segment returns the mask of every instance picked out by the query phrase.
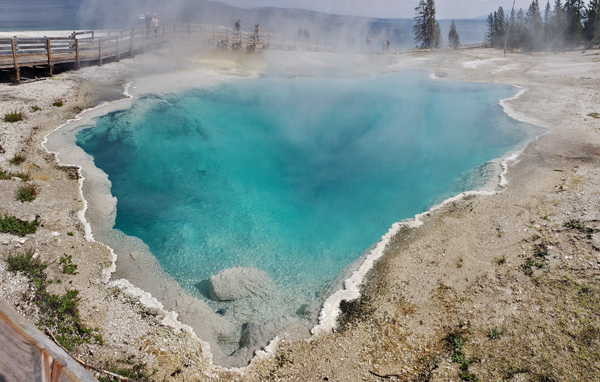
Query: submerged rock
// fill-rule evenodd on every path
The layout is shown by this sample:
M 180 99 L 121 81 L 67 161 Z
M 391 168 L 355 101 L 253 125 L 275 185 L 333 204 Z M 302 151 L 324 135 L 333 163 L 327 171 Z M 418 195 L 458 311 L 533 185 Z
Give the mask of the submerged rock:
M 275 286 L 275 282 L 264 272 L 254 268 L 248 267 L 237 267 L 225 269 L 210 277 L 209 282 L 209 295 L 213 300 L 222 301 L 228 301 L 257 296 L 264 296 L 272 292 Z

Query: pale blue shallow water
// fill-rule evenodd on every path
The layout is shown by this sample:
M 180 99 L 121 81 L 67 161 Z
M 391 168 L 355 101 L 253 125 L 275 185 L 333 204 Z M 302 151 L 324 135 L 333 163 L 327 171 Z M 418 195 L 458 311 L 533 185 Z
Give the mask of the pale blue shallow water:
M 107 173 L 118 201 L 115 228 L 144 241 L 165 270 L 186 289 L 203 299 L 198 283 L 225 268 L 247 265 L 266 271 L 277 283 L 284 298 L 276 309 L 292 315 L 304 304 L 310 302 L 323 286 L 383 235 L 393 223 L 427 210 L 431 205 L 490 179 L 465 182 L 478 166 L 520 146 L 540 132 L 507 116 L 497 102 L 516 94 L 515 87 L 431 80 L 425 74 L 412 72 L 360 78 L 265 78 L 239 81 L 163 97 L 147 96 L 135 101 L 132 108 L 100 117 L 94 127 L 78 132 L 77 144 L 93 157 L 97 166 Z

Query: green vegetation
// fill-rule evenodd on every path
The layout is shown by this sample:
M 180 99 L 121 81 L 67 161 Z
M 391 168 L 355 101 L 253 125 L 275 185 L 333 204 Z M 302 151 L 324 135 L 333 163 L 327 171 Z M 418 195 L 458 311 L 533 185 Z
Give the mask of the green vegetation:
M 63 267 L 62 272 L 66 274 L 75 275 L 79 273 L 75 270 L 77 270 L 78 266 L 72 262 L 72 255 L 66 255 L 66 253 L 65 252 L 61 258 L 60 258 L 59 262 Z
M 53 106 L 58 107 L 62 107 L 64 104 L 63 100 L 59 98 L 60 99 L 56 99 L 52 104 Z
M 15 154 L 13 158 L 9 160 L 9 163 L 13 165 L 19 165 L 23 163 L 26 159 L 26 157 L 19 154 Z
M 493 328 L 489 330 L 487 335 L 489 339 L 494 339 L 498 338 L 499 334 L 497 330 L 498 329 Z
M 74 233 L 72 231 L 68 231 L 70 232 L 67 232 L 68 236 L 74 236 Z
M 600 118 L 600 113 L 592 112 L 590 113 L 588 113 L 587 116 L 589 116 L 593 118 L 597 118 L 596 119 Z
M 37 219 L 31 222 L 20 220 L 13 216 L 9 216 L 5 215 L 4 217 L 0 219 L 0 233 L 8 233 L 16 235 L 23 237 L 27 234 L 31 234 L 35 233 L 40 223 Z
M 30 106 L 31 113 L 32 112 L 34 112 L 42 110 L 40 107 L 33 105 L 35 106 Z
M 461 254 L 458 259 L 456 263 L 456 268 L 461 268 L 463 265 L 463 258 Z
M 15 122 L 22 121 L 24 118 L 23 113 L 15 110 L 15 111 L 5 114 L 4 119 L 5 122 L 13 123 Z
M 505 263 L 506 262 L 506 258 L 505 255 L 501 255 L 503 256 L 499 258 L 495 258 L 497 259 L 495 260 L 498 265 L 501 265 Z
M 149 374 L 145 371 L 146 365 L 145 363 L 137 362 L 135 360 L 135 355 L 131 355 L 124 359 L 118 360 L 117 363 L 123 364 L 128 366 L 120 367 L 113 363 L 107 364 L 104 368 L 105 370 L 136 381 L 150 381 L 150 378 L 156 373 L 156 369 L 153 373 Z M 103 382 L 118 381 L 118 379 L 108 375 L 102 375 L 98 377 L 99 382 Z
M 598 232 L 600 231 L 600 230 L 594 227 L 595 228 L 586 227 L 585 223 L 582 222 L 578 219 L 571 219 L 563 224 L 565 228 L 575 229 L 587 235 L 588 239 L 591 239 L 593 233 Z
M 12 172 L 0 169 L 0 180 L 8 180 L 12 178 L 12 177 L 16 177 L 20 178 L 24 181 L 29 181 L 31 177 L 29 173 L 17 172 Z
M 31 184 L 19 187 L 17 191 L 15 196 L 16 200 L 23 202 L 32 202 L 36 197 L 39 193 L 40 189 L 35 185 Z
M 48 266 L 38 258 L 34 258 L 34 250 L 29 250 L 24 253 L 9 254 L 6 259 L 8 266 L 8 270 L 14 273 L 19 272 L 23 273 L 35 287 L 32 297 L 25 297 L 39 308 L 40 316 L 37 327 L 42 330 L 46 328 L 53 332 L 58 342 L 69 351 L 77 344 L 94 342 L 103 345 L 103 341 L 97 329 L 86 328 L 80 323 L 78 308 L 78 291 L 73 289 L 69 290 L 62 296 L 55 294 L 48 293 L 45 288 L 50 282 L 46 280 L 46 275 L 44 271 Z
M 469 360 L 465 354 L 464 348 L 468 340 L 463 329 L 459 328 L 461 323 L 459 319 L 459 326 L 455 328 L 449 333 L 448 333 L 444 339 L 451 347 L 451 358 L 452 362 L 460 364 L 459 369 L 460 369 L 459 378 L 464 381 L 479 381 L 478 377 L 474 374 L 468 371 L 469 366 L 473 360 Z

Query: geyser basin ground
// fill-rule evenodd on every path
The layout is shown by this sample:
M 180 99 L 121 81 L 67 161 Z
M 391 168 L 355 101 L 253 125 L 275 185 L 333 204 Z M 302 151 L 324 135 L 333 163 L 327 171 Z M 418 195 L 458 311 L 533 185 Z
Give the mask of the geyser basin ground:
M 226 308 L 225 318 L 247 332 L 241 339 L 241 346 L 263 346 L 275 330 L 293 322 L 314 322 L 317 311 L 309 307 L 327 296 L 320 291 L 387 231 L 392 223 L 407 218 L 452 195 L 484 185 L 495 174 L 483 165 L 538 135 L 540 130 L 511 119 L 503 112 L 498 100 L 511 97 L 517 92 L 513 87 L 431 80 L 425 74 L 412 72 L 360 78 L 268 78 L 241 81 L 165 96 L 145 96 L 135 101 L 130 109 L 114 112 L 97 119 L 94 127 L 80 131 L 77 143 L 94 158 L 96 166 L 108 174 L 117 203 L 116 229 L 143 240 L 164 269 L 184 288 L 216 309 Z M 207 294 L 207 279 L 221 270 L 238 266 L 251 267 L 267 272 L 278 287 L 268 295 L 229 302 L 212 301 Z M 235 351 L 240 344 L 238 339 L 221 345 L 226 354 Z

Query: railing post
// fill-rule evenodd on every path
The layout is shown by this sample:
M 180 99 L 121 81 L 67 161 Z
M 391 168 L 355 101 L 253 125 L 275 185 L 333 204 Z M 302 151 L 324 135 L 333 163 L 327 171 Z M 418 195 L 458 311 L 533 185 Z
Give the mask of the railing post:
M 117 36 L 116 39 L 116 56 L 117 62 L 120 62 L 119 47 L 119 36 Z
M 49 72 L 50 76 L 53 76 L 53 67 L 51 53 L 51 41 L 48 37 L 46 42 L 47 44 L 48 63 L 49 68 Z
M 16 52 L 15 42 L 14 39 L 11 39 L 11 45 L 13 58 L 14 66 L 16 77 L 17 82 L 20 82 L 20 69 L 19 69 L 17 57 Z
M 76 60 L 76 65 L 79 70 L 80 67 L 80 63 L 79 46 L 79 42 L 77 38 L 75 38 L 75 42 Z
M 102 61 L 102 41 L 100 37 L 99 40 L 99 66 L 102 66 L 103 62 Z

